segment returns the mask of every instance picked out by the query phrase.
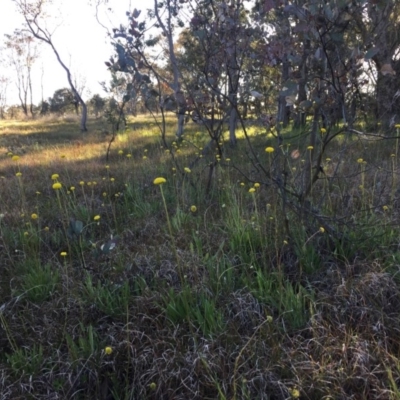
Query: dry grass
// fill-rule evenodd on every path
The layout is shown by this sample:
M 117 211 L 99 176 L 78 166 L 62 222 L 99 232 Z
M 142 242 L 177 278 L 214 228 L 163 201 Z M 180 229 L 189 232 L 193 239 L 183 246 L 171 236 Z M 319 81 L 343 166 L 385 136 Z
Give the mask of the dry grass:
M 0 128 L 1 211 L 0 230 L 1 273 L 0 288 L 0 399 L 291 399 L 400 399 L 399 316 L 400 299 L 397 185 L 397 165 L 390 156 L 394 151 L 388 141 L 369 142 L 358 138 L 337 138 L 324 158 L 324 173 L 313 187 L 312 206 L 299 206 L 292 198 L 283 209 L 282 197 L 257 167 L 247 159 L 244 142 L 235 149 L 228 148 L 215 173 L 210 192 L 206 193 L 209 160 L 196 163 L 190 174 L 176 173 L 189 165 L 205 140 L 194 125 L 187 126 L 188 141 L 175 145 L 176 165 L 161 143 L 156 128 L 146 116 L 131 120 L 127 131 L 116 138 L 108 164 L 105 159 L 109 137 L 102 122 L 91 121 L 89 135 L 81 135 L 74 122 L 53 120 L 3 123 Z M 305 144 L 288 131 L 288 180 L 292 189 L 301 186 L 308 154 Z M 274 140 L 257 133 L 252 138 L 255 151 L 264 164 L 278 169 L 279 157 L 269 159 L 263 149 Z M 163 188 L 172 229 L 170 236 L 159 188 L 151 183 L 159 175 L 168 179 Z M 54 173 L 63 187 L 59 192 L 52 189 Z M 78 234 L 73 232 L 75 221 L 83 221 L 83 230 Z M 262 183 L 253 194 L 247 192 L 256 181 Z M 290 236 L 284 229 L 284 218 L 290 221 Z M 174 120 L 170 118 L 168 132 L 173 132 Z M 172 150 L 173 133 L 166 136 Z M 14 162 L 8 152 L 20 157 Z M 111 243 L 117 247 L 104 252 Z M 356 163 L 362 157 L 367 164 Z M 196 204 L 197 212 L 189 211 Z

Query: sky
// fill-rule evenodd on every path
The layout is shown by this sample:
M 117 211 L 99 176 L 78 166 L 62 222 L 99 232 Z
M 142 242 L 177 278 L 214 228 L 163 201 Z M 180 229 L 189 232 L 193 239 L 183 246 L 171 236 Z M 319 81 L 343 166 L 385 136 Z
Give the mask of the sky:
M 105 95 L 99 82 L 108 81 L 110 76 L 104 63 L 114 53 L 105 29 L 96 20 L 94 7 L 89 5 L 89 0 L 53 0 L 53 6 L 48 12 L 51 17 L 48 21 L 48 28 L 53 34 L 52 39 L 64 63 L 71 69 L 71 73 L 79 84 L 85 83 L 84 98 L 89 98 L 94 94 Z M 34 103 L 38 104 L 42 99 L 41 78 L 43 68 L 43 90 L 45 99 L 52 96 L 55 90 L 69 86 L 65 72 L 56 59 L 48 44 L 42 43 L 40 47 L 40 57 L 34 65 L 32 74 Z M 4 43 L 4 34 L 12 34 L 15 29 L 23 27 L 23 19 L 12 0 L 1 0 L 0 23 L 0 48 Z M 100 16 L 101 22 L 110 28 L 126 23 L 126 13 L 130 8 L 130 0 L 109 0 L 107 8 L 111 8 L 112 12 L 105 12 L 106 6 Z M 19 102 L 15 84 L 13 81 L 9 86 L 7 93 L 8 104 L 15 104 Z M 0 64 L 0 76 L 8 76 L 12 79 L 16 79 L 15 72 L 8 66 Z

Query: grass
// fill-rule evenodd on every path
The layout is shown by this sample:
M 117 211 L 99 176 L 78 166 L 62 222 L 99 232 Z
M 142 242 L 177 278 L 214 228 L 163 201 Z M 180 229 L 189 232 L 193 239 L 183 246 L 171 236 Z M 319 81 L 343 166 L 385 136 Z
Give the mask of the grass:
M 189 123 L 182 143 L 174 140 L 174 117 L 168 116 L 166 142 L 162 142 L 156 126 L 147 115 L 130 120 L 126 131 L 118 135 L 105 162 L 109 137 L 102 121 L 89 121 L 90 134 L 81 135 L 74 120 L 2 121 L 0 127 L 0 239 L 1 261 L 0 290 L 0 398 L 143 399 L 400 399 L 400 316 L 400 287 L 399 208 L 397 146 L 389 137 L 371 142 L 360 136 L 328 132 L 332 140 L 321 158 L 322 170 L 306 198 L 302 198 L 308 177 L 313 175 L 316 159 L 307 147 L 305 131 L 283 130 L 283 147 L 277 148 L 274 137 L 255 126 L 251 127 L 251 152 L 241 132 L 237 148 L 224 147 L 218 161 L 213 150 L 203 151 L 207 144 L 205 129 Z M 314 149 L 317 158 L 325 138 L 321 135 L 318 149 Z M 156 177 L 166 178 L 162 185 L 152 184 Z

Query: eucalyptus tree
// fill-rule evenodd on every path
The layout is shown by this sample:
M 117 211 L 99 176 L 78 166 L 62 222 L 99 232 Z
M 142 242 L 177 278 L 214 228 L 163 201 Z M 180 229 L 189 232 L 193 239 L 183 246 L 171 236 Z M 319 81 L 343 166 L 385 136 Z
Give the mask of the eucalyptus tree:
M 86 123 L 87 121 L 87 107 L 78 90 L 75 84 L 69 67 L 64 63 L 54 42 L 52 33 L 47 29 L 46 20 L 50 17 L 46 14 L 45 7 L 47 0 L 13 0 L 22 16 L 24 17 L 27 28 L 34 38 L 48 45 L 51 49 L 56 57 L 57 61 L 66 73 L 69 85 L 75 99 L 76 103 L 81 105 L 82 109 L 80 126 L 82 133 L 87 131 Z
M 34 40 L 33 36 L 26 31 L 20 29 L 16 29 L 13 34 L 6 34 L 5 47 L 8 57 L 9 63 L 16 76 L 16 84 L 21 107 L 26 117 L 30 113 L 32 117 L 34 116 L 33 105 L 32 74 L 32 67 L 38 57 L 38 47 Z

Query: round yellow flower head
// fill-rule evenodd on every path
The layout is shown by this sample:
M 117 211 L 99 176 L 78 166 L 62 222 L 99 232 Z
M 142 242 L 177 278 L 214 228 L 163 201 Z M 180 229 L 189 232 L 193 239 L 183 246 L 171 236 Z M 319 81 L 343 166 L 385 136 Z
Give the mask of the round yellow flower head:
M 12 157 L 12 161 L 17 161 L 21 158 L 17 155 L 13 155 Z
M 255 188 L 259 188 L 260 187 L 260 183 L 256 182 L 254 185 Z
M 197 211 L 197 207 L 194 205 L 193 204 L 190 208 L 190 210 L 193 214 L 194 213 Z
M 52 187 L 54 190 L 58 190 L 61 189 L 62 186 L 61 183 L 57 182 L 58 183 L 54 183 L 52 186 Z
M 395 127 L 396 129 L 400 129 L 400 124 L 396 124 Z
M 386 205 L 384 205 L 383 208 L 384 211 L 386 211 L 390 208 Z
M 155 382 L 151 382 L 149 385 L 149 388 L 154 391 L 156 389 L 157 385 Z
M 292 398 L 296 399 L 300 397 L 300 391 L 298 389 L 294 388 L 292 389 L 290 389 L 290 393 Z
M 245 184 L 246 183 L 242 182 L 241 181 L 240 186 L 245 186 Z
M 153 184 L 156 185 L 160 185 L 166 183 L 166 179 L 162 177 L 158 177 L 154 179 Z
M 319 230 L 320 233 L 324 233 L 325 231 L 324 227 L 320 227 Z
M 268 147 L 264 150 L 268 153 L 270 153 L 274 152 L 274 148 L 272 147 Z
M 67 256 L 67 252 L 61 252 L 60 255 L 62 257 L 66 257 Z
M 108 346 L 106 347 L 105 347 L 104 351 L 106 355 L 111 355 L 113 351 L 112 347 Z
M 364 160 L 362 158 L 358 158 L 360 159 L 357 159 L 357 163 L 361 164 L 361 162 L 362 164 Z
M 52 174 L 51 179 L 53 180 L 57 180 L 59 178 L 59 174 Z
M 253 193 L 257 190 L 253 187 L 251 188 L 250 188 L 248 192 L 251 193 Z
M 8 151 L 7 156 L 12 157 L 13 155 L 13 153 L 12 152 L 9 152 Z
M 190 168 L 186 167 L 185 166 L 184 171 L 187 173 L 191 173 L 191 172 Z
M 129 152 L 126 156 L 127 158 L 131 158 L 132 156 Z
M 32 213 L 34 214 L 31 214 L 31 219 L 35 220 L 38 219 L 38 215 L 36 213 Z
M 119 150 L 118 153 L 120 155 L 124 154 L 123 153 L 123 150 Z
M 95 217 L 94 215 L 94 220 L 96 221 L 100 220 L 101 216 L 100 218 L 100 215 L 96 215 Z
M 328 131 L 324 128 L 321 128 L 320 130 L 321 134 L 324 134 Z
M 307 150 L 312 150 L 315 148 L 313 146 L 309 146 L 308 145 Z
M 85 182 L 84 181 L 80 181 L 79 184 L 80 186 L 84 186 L 85 184 Z
M 75 189 L 74 185 L 73 187 L 72 185 L 70 188 L 70 191 L 74 191 Z
M 17 172 L 15 175 L 18 177 L 22 176 L 22 173 L 21 172 Z

